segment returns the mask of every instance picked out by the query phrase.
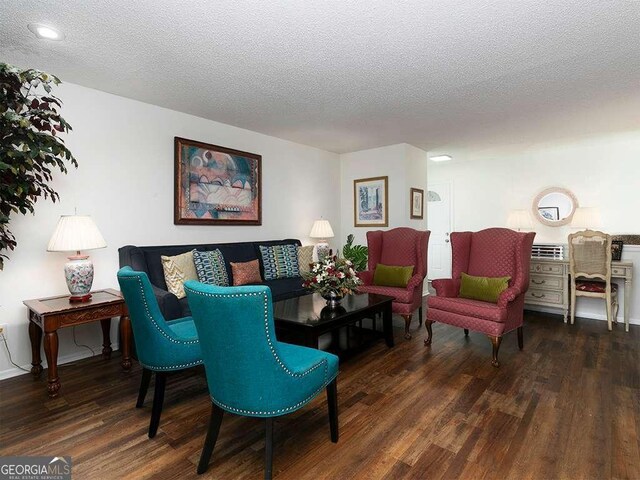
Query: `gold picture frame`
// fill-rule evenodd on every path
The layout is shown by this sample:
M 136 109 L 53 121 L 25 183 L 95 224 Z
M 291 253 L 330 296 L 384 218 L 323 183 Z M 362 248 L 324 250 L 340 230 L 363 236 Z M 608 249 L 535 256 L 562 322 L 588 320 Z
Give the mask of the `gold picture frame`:
M 354 227 L 388 227 L 388 176 L 354 179 Z

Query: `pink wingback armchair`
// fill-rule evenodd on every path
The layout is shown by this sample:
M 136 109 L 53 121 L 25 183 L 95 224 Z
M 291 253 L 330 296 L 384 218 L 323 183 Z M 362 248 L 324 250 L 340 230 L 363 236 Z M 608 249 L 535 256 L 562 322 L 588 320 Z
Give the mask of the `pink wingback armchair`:
M 519 349 L 523 349 L 523 334 L 522 329 L 525 292 L 528 288 L 531 250 L 535 233 L 522 233 L 503 228 L 490 228 L 477 232 L 455 232 L 450 235 L 452 254 L 452 279 L 440 279 L 431 281 L 437 295 L 428 295 L 427 318 L 425 324 L 428 334 L 425 345 L 430 345 L 432 340 L 432 322 L 440 322 L 463 328 L 467 336 L 469 329 L 487 334 L 493 345 L 493 353 L 492 366 L 499 367 L 498 352 L 503 335 L 517 328 Z M 458 298 L 461 276 L 463 272 L 473 276 L 494 277 L 510 276 L 509 287 L 500 295 L 497 304 L 463 298 Z
M 373 231 L 367 232 L 368 255 L 368 270 L 358 273 L 363 283 L 359 288 L 360 292 L 379 294 L 394 297 L 392 305 L 392 311 L 402 316 L 405 321 L 405 338 L 410 339 L 411 335 L 409 330 L 413 312 L 417 309 L 419 310 L 419 324 L 422 325 L 422 300 L 423 284 L 427 269 L 427 249 L 430 232 L 401 227 L 385 231 Z M 372 285 L 377 264 L 392 266 L 414 266 L 413 275 L 405 288 Z

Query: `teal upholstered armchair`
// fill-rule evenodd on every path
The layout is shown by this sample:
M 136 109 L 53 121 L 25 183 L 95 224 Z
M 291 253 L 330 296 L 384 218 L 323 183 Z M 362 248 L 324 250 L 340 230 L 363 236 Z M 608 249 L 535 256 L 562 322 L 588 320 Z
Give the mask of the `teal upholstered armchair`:
M 327 393 L 331 438 L 333 442 L 338 442 L 337 397 L 336 379 L 338 372 L 338 358 L 332 354 L 309 348 L 278 342 L 275 336 L 271 293 L 269 288 L 264 286 L 219 287 L 187 280 L 185 288 L 189 304 L 201 343 L 201 347 L 212 404 L 211 420 L 198 467 L 198 473 L 205 472 L 215 445 L 224 412 L 266 419 L 265 478 L 271 478 L 273 418 L 298 410 L 313 399 L 325 388 Z
M 150 439 L 154 437 L 158 429 L 164 398 L 167 372 L 181 370 L 202 364 L 202 357 L 198 338 L 192 318 L 186 317 L 167 322 L 161 313 L 150 282 L 146 273 L 133 271 L 130 267 L 123 267 L 117 272 L 118 281 L 129 311 L 137 351 L 138 359 L 143 368 L 142 378 L 136 408 L 142 408 L 152 373 L 155 373 L 155 386 L 151 420 L 148 434 Z

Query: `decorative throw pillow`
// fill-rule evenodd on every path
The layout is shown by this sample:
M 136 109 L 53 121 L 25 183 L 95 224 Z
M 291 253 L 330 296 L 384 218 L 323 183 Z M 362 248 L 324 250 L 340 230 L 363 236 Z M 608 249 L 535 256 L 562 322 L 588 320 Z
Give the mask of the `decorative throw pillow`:
M 264 270 L 264 280 L 272 280 L 282 278 L 298 277 L 300 274 L 298 260 L 298 254 L 297 250 L 298 246 L 294 244 L 289 244 L 285 245 L 259 246 L 262 258 Z
M 301 275 L 310 271 L 310 264 L 313 263 L 313 257 L 314 245 L 310 245 L 306 246 L 298 246 L 298 262 L 299 272 Z
M 224 259 L 224 258 L 219 248 L 211 251 L 198 251 L 194 250 L 193 255 L 198 280 L 203 283 L 221 286 L 229 286 L 229 281 Z
M 378 264 L 375 269 L 373 281 L 373 285 L 406 288 L 407 285 L 413 274 L 414 266 L 389 266 L 381 264 Z
M 459 297 L 494 303 L 497 303 L 499 297 L 502 292 L 508 288 L 508 282 L 512 278 L 508 276 L 502 277 L 482 277 L 472 276 L 462 272 Z
M 165 282 L 167 286 L 168 291 L 180 299 L 185 297 L 185 293 L 183 285 L 185 281 L 198 279 L 194 263 L 194 250 L 175 256 L 161 256 L 161 261 L 164 273 Z
M 234 286 L 256 283 L 261 283 L 262 281 L 259 268 L 259 261 L 257 259 L 247 262 L 230 263 L 232 269 L 233 283 Z

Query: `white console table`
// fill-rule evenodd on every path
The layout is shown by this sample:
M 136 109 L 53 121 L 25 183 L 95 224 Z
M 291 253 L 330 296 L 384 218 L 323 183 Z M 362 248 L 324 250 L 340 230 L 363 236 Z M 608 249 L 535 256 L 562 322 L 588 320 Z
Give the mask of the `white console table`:
M 549 307 L 562 308 L 564 312 L 564 320 L 565 324 L 568 318 L 570 302 L 569 261 L 565 259 L 552 259 L 532 258 L 530 266 L 530 284 L 525 296 L 525 303 L 528 304 Z M 632 284 L 633 262 L 612 261 L 612 278 L 624 279 L 624 315 L 625 331 L 629 332 L 629 313 L 630 297 Z

